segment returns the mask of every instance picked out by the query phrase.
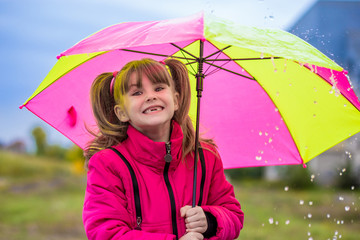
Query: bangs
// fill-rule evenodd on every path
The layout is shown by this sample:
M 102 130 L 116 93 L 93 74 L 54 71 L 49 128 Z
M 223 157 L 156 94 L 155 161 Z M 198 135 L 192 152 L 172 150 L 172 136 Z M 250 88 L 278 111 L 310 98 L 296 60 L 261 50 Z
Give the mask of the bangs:
M 171 77 L 168 71 L 164 65 L 151 59 L 144 59 L 139 61 L 135 61 L 131 67 L 127 71 L 125 79 L 124 79 L 122 88 L 124 93 L 128 92 L 130 88 L 130 84 L 135 84 L 130 82 L 131 76 L 135 74 L 136 83 L 136 87 L 141 88 L 142 86 L 142 76 L 146 76 L 153 84 L 165 84 L 169 86 L 171 85 Z

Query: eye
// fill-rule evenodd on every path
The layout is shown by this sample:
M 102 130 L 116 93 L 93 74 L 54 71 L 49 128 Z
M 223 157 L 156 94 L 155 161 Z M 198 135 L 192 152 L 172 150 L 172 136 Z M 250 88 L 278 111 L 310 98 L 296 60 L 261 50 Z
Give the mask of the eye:
M 160 86 L 158 87 L 157 88 L 156 86 L 155 91 L 158 92 L 164 89 L 164 87 Z
M 135 91 L 131 93 L 131 96 L 138 96 L 142 94 L 142 92 L 140 91 Z

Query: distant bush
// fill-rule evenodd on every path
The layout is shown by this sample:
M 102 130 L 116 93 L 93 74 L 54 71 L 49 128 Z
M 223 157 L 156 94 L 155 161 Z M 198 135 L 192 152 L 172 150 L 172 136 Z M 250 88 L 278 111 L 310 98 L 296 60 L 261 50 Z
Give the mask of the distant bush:
M 65 159 L 66 154 L 68 150 L 68 149 L 58 145 L 48 145 L 45 150 L 45 151 L 44 155 L 48 157 L 64 160 L 62 159 Z
M 349 189 L 352 187 L 358 187 L 360 186 L 359 181 L 357 176 L 359 176 L 359 171 L 354 170 L 351 158 L 351 154 L 348 154 L 346 159 L 345 161 L 345 165 L 341 167 L 340 168 L 339 170 L 340 172 L 338 176 L 335 181 L 335 186 L 341 189 Z
M 294 189 L 306 189 L 313 188 L 314 184 L 311 180 L 311 176 L 309 168 L 305 168 L 301 165 L 288 165 L 290 166 L 285 166 L 281 168 L 280 172 L 281 180 L 282 178 L 286 182 L 288 186 Z
M 260 179 L 263 177 L 264 173 L 264 168 L 262 167 L 256 167 L 252 168 L 247 168 L 231 169 L 227 169 L 225 170 L 225 174 L 232 179 L 236 180 L 245 179 Z
M 45 153 L 47 146 L 47 136 L 43 128 L 39 127 L 35 127 L 32 131 L 32 135 L 35 141 L 36 147 L 36 153 L 38 156 L 42 156 L 46 154 Z

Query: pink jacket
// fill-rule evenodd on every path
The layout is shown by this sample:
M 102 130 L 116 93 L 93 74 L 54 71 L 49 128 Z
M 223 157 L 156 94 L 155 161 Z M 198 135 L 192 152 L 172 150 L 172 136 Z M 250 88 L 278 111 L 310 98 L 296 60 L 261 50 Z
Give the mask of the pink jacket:
M 134 170 L 139 186 L 140 199 L 142 215 L 141 231 L 135 229 L 137 225 L 136 220 L 133 185 L 130 173 L 124 162 L 111 149 L 106 149 L 97 153 L 90 159 L 83 214 L 83 219 L 86 232 L 89 239 L 117 239 L 172 240 L 177 238 L 173 233 L 173 220 L 177 220 L 175 225 L 179 238 L 184 235 L 186 229 L 184 220 L 180 215 L 180 208 L 186 205 L 191 205 L 192 201 L 193 175 L 193 158 L 187 157 L 186 161 L 182 161 L 182 142 L 183 136 L 180 126 L 174 121 L 171 137 L 171 152 L 172 158 L 168 170 L 165 169 L 164 157 L 166 153 L 166 147 L 164 142 L 154 142 L 129 125 L 128 132 L 128 138 L 121 144 L 116 147 L 126 158 Z M 216 217 L 218 225 L 216 236 L 210 239 L 236 239 L 242 229 L 244 216 L 239 203 L 235 198 L 232 185 L 226 181 L 221 160 L 208 150 L 204 150 L 206 166 L 206 175 L 201 206 L 205 212 L 209 212 Z M 197 203 L 199 198 L 199 192 L 202 173 L 199 160 L 197 187 Z M 168 177 L 170 186 L 165 185 L 165 173 Z M 168 187 L 172 189 L 173 194 L 171 199 Z M 214 151 L 212 146 L 203 146 Z

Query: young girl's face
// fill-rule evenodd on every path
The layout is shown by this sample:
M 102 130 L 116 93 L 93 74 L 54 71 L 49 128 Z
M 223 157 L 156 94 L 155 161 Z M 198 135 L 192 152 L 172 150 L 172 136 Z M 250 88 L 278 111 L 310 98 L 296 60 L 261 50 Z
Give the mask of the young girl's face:
M 121 122 L 128 122 L 135 128 L 146 135 L 147 132 L 162 131 L 165 129 L 169 130 L 171 121 L 175 111 L 178 109 L 178 93 L 176 93 L 173 86 L 169 86 L 164 83 L 152 83 L 146 75 L 143 75 L 141 79 L 141 87 L 137 82 L 136 74 L 134 73 L 130 76 L 129 85 L 129 90 L 125 93 L 122 106 L 118 105 L 115 108 L 115 112 Z

